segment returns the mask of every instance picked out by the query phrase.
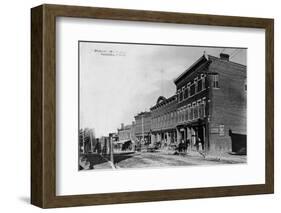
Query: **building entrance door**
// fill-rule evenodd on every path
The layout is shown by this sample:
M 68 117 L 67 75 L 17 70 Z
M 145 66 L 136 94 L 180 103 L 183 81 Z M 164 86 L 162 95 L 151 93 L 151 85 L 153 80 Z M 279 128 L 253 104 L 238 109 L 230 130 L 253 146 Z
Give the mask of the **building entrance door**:
M 205 147 L 206 149 L 205 144 L 206 139 L 205 134 L 205 125 L 201 125 L 197 127 L 197 137 L 200 138 L 201 146 L 204 151 Z

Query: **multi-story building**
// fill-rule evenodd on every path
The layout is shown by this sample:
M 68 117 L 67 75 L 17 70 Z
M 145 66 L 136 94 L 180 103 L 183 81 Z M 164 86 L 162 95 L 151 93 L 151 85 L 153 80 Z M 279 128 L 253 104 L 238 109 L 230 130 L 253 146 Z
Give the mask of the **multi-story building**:
M 137 140 L 135 133 L 136 128 L 136 124 L 135 121 L 132 121 L 131 128 L 131 139 L 134 144 Z
M 135 147 L 135 143 L 137 140 L 135 134 L 135 123 L 133 120 L 132 124 L 128 125 L 121 124 L 121 128 L 117 129 L 118 135 L 118 141 L 115 141 L 114 146 L 114 151 L 132 151 Z
M 121 127 L 122 128 L 118 129 L 118 134 L 119 142 L 131 140 L 131 131 L 132 125 L 124 125 L 122 122 Z
M 177 90 L 177 121 L 176 125 L 177 137 L 177 141 L 189 141 L 190 149 L 199 148 L 205 151 L 212 152 L 228 152 L 232 151 L 237 152 L 242 149 L 246 149 L 246 66 L 236 63 L 230 61 L 228 54 L 220 54 L 220 58 L 212 56 L 202 56 L 192 65 L 174 80 Z M 233 136 L 237 136 L 240 141 L 235 141 Z
M 151 141 L 154 145 L 156 143 L 160 143 L 162 147 L 176 142 L 176 129 L 177 119 L 176 115 L 177 111 L 177 97 L 178 96 L 174 95 L 172 97 L 166 98 L 162 96 L 159 97 L 155 105 L 150 108 L 151 112 Z
M 138 141 L 140 141 L 144 143 L 150 143 L 151 125 L 151 112 L 149 112 L 145 111 L 140 113 L 135 116 L 135 137 L 136 137 Z

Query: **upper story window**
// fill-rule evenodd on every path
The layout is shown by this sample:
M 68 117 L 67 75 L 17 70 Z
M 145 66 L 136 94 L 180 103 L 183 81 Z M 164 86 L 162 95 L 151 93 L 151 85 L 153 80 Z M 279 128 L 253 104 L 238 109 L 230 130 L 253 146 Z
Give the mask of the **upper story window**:
M 178 99 L 180 103 L 183 99 L 183 93 L 182 89 L 179 89 L 178 92 Z
M 203 117 L 203 111 L 201 103 L 201 99 L 200 98 L 197 102 L 198 110 L 198 117 L 201 118 Z
M 178 90 L 177 93 L 177 98 L 180 103 L 180 90 Z
M 196 111 L 195 113 L 196 109 L 196 102 L 194 102 L 193 101 L 191 110 L 192 112 L 192 119 L 191 117 L 192 120 L 196 118 L 195 117 Z
M 190 89 L 190 96 L 193 96 L 195 93 L 195 84 L 191 84 Z
M 195 90 L 195 94 L 198 90 L 198 80 L 197 76 L 194 80 Z
M 213 88 L 219 88 L 219 75 L 217 74 L 215 74 L 211 77 L 213 77 Z
M 202 101 L 203 115 L 203 117 L 206 117 L 206 98 L 204 97 Z
M 197 83 L 197 92 L 201 92 L 202 90 L 202 79 L 199 79 Z
M 183 99 L 183 93 L 184 92 L 180 91 L 180 100 L 178 101 L 182 101 Z
M 206 75 L 202 74 L 201 73 L 202 86 L 202 90 L 206 89 Z
M 188 108 L 188 120 L 192 120 L 192 115 L 193 113 L 191 109 L 191 105 L 189 103 Z
M 188 121 L 188 108 L 186 106 L 185 111 L 185 121 Z
M 193 105 L 194 107 L 194 119 L 197 119 L 199 114 L 199 110 L 197 109 L 199 108 L 198 105 L 199 107 L 198 103 L 195 102 Z
M 183 85 L 182 92 L 182 96 L 183 96 L 182 98 L 184 101 L 185 97 L 186 87 L 184 86 Z
M 184 99 L 188 98 L 189 96 L 189 86 L 186 86 L 184 92 Z

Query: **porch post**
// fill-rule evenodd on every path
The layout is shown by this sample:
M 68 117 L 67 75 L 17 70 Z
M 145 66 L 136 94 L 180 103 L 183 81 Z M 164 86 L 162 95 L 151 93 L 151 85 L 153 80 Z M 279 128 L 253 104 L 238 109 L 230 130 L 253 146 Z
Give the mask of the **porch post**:
M 178 128 L 176 128 L 177 140 L 178 145 L 179 144 L 182 138 L 181 134 Z

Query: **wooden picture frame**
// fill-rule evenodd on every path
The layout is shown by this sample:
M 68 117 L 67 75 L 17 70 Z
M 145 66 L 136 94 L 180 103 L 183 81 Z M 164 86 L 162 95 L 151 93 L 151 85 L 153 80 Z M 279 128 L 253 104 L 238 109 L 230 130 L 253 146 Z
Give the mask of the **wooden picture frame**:
M 39 207 L 44 208 L 78 206 L 108 204 L 142 202 L 202 198 L 229 196 L 261 194 L 274 193 L 274 23 L 273 19 L 240 17 L 211 15 L 206 15 L 164 12 L 118 9 L 73 6 L 53 5 L 45 4 L 31 9 L 31 203 Z M 266 111 L 265 164 L 265 184 L 200 188 L 126 192 L 118 193 L 112 193 L 60 196 L 56 196 L 56 66 L 56 17 L 65 17 L 99 19 L 135 21 L 186 24 L 237 27 L 258 28 L 265 29 L 266 45 L 265 52 L 266 70 Z

